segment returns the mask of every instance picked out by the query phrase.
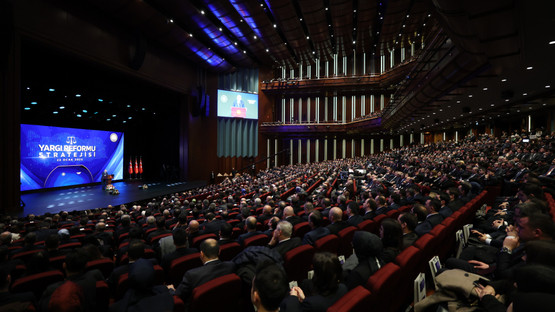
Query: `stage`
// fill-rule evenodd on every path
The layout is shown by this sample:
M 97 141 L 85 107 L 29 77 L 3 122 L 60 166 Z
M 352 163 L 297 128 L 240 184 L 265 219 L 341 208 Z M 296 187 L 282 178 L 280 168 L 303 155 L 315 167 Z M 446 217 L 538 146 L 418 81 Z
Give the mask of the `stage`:
M 206 185 L 206 181 L 178 182 L 153 182 L 149 183 L 141 181 L 123 181 L 113 183 L 114 187 L 121 193 L 118 195 L 112 195 L 102 189 L 101 185 L 82 186 L 73 188 L 35 192 L 21 195 L 21 199 L 25 204 L 24 211 L 17 216 L 21 217 L 30 214 L 41 215 L 48 212 L 53 214 L 62 211 L 77 211 L 106 207 L 110 205 L 114 206 L 152 198 L 163 195 L 181 192 Z M 147 184 L 149 189 L 142 189 L 138 187 L 143 184 Z

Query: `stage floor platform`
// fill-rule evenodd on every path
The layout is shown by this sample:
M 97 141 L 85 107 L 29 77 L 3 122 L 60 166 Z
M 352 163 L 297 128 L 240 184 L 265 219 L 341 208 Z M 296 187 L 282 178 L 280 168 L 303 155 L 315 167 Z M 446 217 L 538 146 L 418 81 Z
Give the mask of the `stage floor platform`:
M 113 183 L 114 187 L 120 191 L 120 195 L 112 195 L 102 189 L 101 185 L 84 186 L 59 190 L 43 191 L 21 195 L 21 199 L 25 204 L 24 211 L 17 216 L 20 217 L 30 214 L 41 215 L 48 212 L 53 214 L 62 211 L 79 211 L 97 208 L 103 208 L 109 205 L 115 206 L 119 205 L 152 198 L 163 195 L 172 193 L 181 192 L 206 185 L 206 181 L 176 182 L 153 182 L 149 183 L 141 181 L 122 181 Z M 149 189 L 140 189 L 139 186 L 143 184 L 147 184 Z

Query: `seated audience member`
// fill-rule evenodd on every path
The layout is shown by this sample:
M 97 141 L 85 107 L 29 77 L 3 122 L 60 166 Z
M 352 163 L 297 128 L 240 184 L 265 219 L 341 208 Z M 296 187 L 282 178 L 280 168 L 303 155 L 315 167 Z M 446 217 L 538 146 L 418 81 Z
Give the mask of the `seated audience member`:
M 417 225 L 417 217 L 412 214 L 407 212 L 399 215 L 398 221 L 401 227 L 403 233 L 402 244 L 402 248 L 403 250 L 410 246 L 414 244 L 414 242 L 418 239 L 418 235 L 414 231 Z
M 399 223 L 394 220 L 390 218 L 385 218 L 387 219 L 382 220 L 380 227 L 380 237 L 382 241 L 383 245 L 383 252 L 381 256 L 382 260 L 386 263 L 393 262 L 395 258 L 400 252 L 402 247 L 403 235 L 401 227 Z
M 257 220 L 254 216 L 250 216 L 245 220 L 245 224 L 247 232 L 243 234 L 242 234 L 238 237 L 237 241 L 240 245 L 244 245 L 244 241 L 248 238 L 252 237 L 256 235 L 263 234 L 259 231 L 257 231 Z
M 415 231 L 419 236 L 421 236 L 431 231 L 434 227 L 442 222 L 444 218 L 438 212 L 441 207 L 441 202 L 436 199 L 427 199 L 425 207 L 427 215 L 424 221 L 416 226 Z M 416 209 L 416 206 L 413 208 Z M 422 209 L 423 207 L 419 208 Z
M 375 200 L 377 205 L 375 212 L 376 217 L 378 215 L 387 213 L 390 209 L 387 204 L 387 201 L 385 197 L 381 195 L 380 196 L 376 196 Z
M 312 230 L 305 234 L 302 241 L 302 244 L 308 244 L 313 245 L 318 239 L 330 234 L 330 230 L 322 226 L 323 218 L 321 212 L 315 209 L 309 216 L 309 224 Z
M 324 312 L 339 299 L 347 293 L 347 287 L 340 283 L 342 276 L 342 272 L 341 265 L 336 255 L 326 252 L 323 253 L 316 253 L 313 258 L 314 274 L 312 279 L 303 281 L 300 287 L 293 287 L 290 292 L 290 296 L 285 298 L 280 307 L 280 311 L 319 311 Z
M 162 268 L 167 272 L 169 272 L 172 261 L 181 257 L 192 254 L 198 252 L 198 250 L 194 248 L 187 248 L 187 235 L 184 229 L 179 229 L 174 231 L 173 232 L 173 242 L 176 248 L 174 252 L 168 254 L 162 257 L 161 264 Z
M 354 234 L 352 243 L 354 249 L 354 253 L 358 261 L 358 263 L 354 269 L 344 271 L 345 280 L 345 284 L 349 290 L 361 285 L 366 285 L 368 278 L 380 268 L 383 264 L 380 255 L 382 254 L 383 246 L 382 242 L 379 237 L 374 234 L 364 231 L 358 231 Z
M 28 307 L 32 306 L 33 310 L 35 305 L 36 298 L 32 292 L 16 293 L 12 293 L 9 291 L 9 287 L 12 281 L 7 267 L 0 267 L 0 311 L 33 311 Z
M 66 273 L 66 280 L 70 281 L 78 285 L 83 290 L 84 298 L 84 306 L 88 307 L 88 311 L 99 311 L 99 307 L 97 306 L 96 289 L 96 282 L 105 280 L 102 273 L 98 270 L 85 271 L 87 260 L 87 256 L 82 249 L 77 249 L 67 254 L 66 261 L 64 264 L 64 269 Z M 57 288 L 61 286 L 65 282 L 60 282 L 51 285 L 45 290 L 41 298 L 40 307 L 46 312 L 51 299 Z M 69 289 L 72 289 L 68 286 Z
M 215 214 L 211 212 L 210 212 L 206 214 L 206 221 L 203 223 L 202 228 L 201 235 L 208 234 L 213 234 L 218 235 L 222 224 L 226 222 L 215 218 Z
M 219 240 L 218 242 L 220 246 L 222 246 L 229 243 L 236 242 L 236 240 L 232 239 L 233 226 L 227 222 L 223 222 L 221 225 L 219 232 Z
M 286 253 L 296 247 L 301 246 L 301 241 L 299 237 L 291 238 L 293 227 L 288 221 L 282 221 L 278 223 L 276 230 L 275 228 L 272 238 L 268 245 L 271 248 L 275 249 L 283 258 Z
M 165 217 L 158 217 L 156 220 L 156 230 L 155 230 L 147 235 L 149 236 L 147 237 L 148 241 L 151 241 L 153 238 L 158 236 L 164 234 L 170 233 L 170 231 L 166 229 L 166 221 Z
M 286 206 L 283 211 L 283 220 L 288 221 L 293 226 L 294 226 L 299 223 L 303 222 L 303 221 L 299 216 L 295 215 L 294 210 L 292 206 Z
M 116 312 L 135 311 L 173 311 L 173 307 L 174 303 L 173 298 L 167 287 L 160 285 L 154 286 L 155 276 L 155 271 L 151 262 L 145 259 L 138 259 L 129 270 L 129 287 L 122 299 L 116 302 L 110 306 L 110 311 Z M 186 236 L 183 229 L 181 235 Z
M 331 232 L 329 233 L 334 234 L 336 235 L 342 230 L 349 226 L 350 225 L 346 222 L 342 220 L 342 217 L 343 213 L 341 209 L 337 207 L 334 207 L 329 210 L 329 215 L 328 217 L 330 221 L 330 223 L 326 228 Z
M 287 277 L 283 269 L 279 266 L 268 261 L 262 263 L 257 266 L 253 280 L 251 290 L 251 302 L 256 307 L 256 311 L 262 312 L 279 311 L 280 304 L 284 298 L 288 295 L 289 290 L 289 286 L 287 281 Z
M 375 215 L 375 211 L 377 207 L 377 205 L 374 199 L 370 198 L 366 198 L 363 203 L 363 207 L 364 211 L 363 220 L 366 220 L 373 219 Z
M 110 286 L 114 291 L 121 275 L 128 273 L 129 269 L 129 265 L 130 265 L 140 258 L 144 256 L 145 244 L 140 240 L 132 240 L 129 244 L 128 248 L 126 253 L 129 259 L 128 264 L 124 264 L 119 266 L 114 269 L 107 281 Z
M 191 244 L 192 243 L 194 238 L 200 235 L 201 235 L 200 232 L 199 228 L 200 228 L 199 222 L 193 219 L 193 220 L 190 221 L 187 228 L 188 240 Z
M 263 223 L 268 220 L 273 216 L 272 212 L 272 208 L 270 205 L 266 205 L 263 207 L 262 214 L 258 216 L 257 221 L 258 222 L 260 222 L 261 224 L 265 224 Z
M 353 201 L 351 201 L 347 206 L 345 213 L 348 218 L 346 221 L 349 226 L 356 226 L 363 221 L 363 217 L 359 215 L 359 206 L 357 202 Z
M 50 258 L 61 256 L 66 254 L 62 251 L 58 249 L 60 241 L 59 236 L 58 234 L 52 234 L 47 237 L 45 241 L 46 253 L 47 257 Z
M 205 239 L 200 246 L 200 258 L 203 264 L 203 266 L 189 270 L 185 274 L 182 281 L 175 290 L 175 294 L 182 298 L 185 303 L 189 302 L 192 292 L 194 288 L 214 279 L 235 272 L 235 265 L 231 262 L 223 262 L 218 259 L 219 251 L 219 247 L 218 242 L 214 239 Z M 168 285 L 169 290 L 174 290 L 174 285 Z

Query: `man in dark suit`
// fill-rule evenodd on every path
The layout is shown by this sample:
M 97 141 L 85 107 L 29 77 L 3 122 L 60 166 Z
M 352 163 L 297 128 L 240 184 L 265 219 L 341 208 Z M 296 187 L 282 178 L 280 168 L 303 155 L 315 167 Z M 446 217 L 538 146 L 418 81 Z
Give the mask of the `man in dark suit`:
M 441 223 L 445 219 L 438 212 L 441 207 L 441 202 L 437 199 L 427 199 L 425 209 L 427 210 L 428 214 L 423 222 L 417 225 L 415 229 L 415 233 L 421 236 L 431 231 L 436 225 Z
M 359 215 L 359 208 L 358 204 L 354 201 L 351 201 L 347 206 L 346 210 L 345 212 L 348 217 L 347 221 L 346 221 L 349 226 L 356 226 L 363 221 L 363 217 Z
M 268 245 L 271 248 L 275 250 L 283 257 L 289 251 L 296 247 L 301 246 L 301 241 L 299 237 L 291 238 L 293 228 L 292 224 L 287 221 L 282 221 L 278 223 L 277 227 L 274 231 L 272 238 Z
M 363 203 L 364 215 L 362 216 L 363 220 L 367 220 L 372 219 L 375 215 L 375 210 L 377 207 L 376 201 L 371 198 L 367 198 Z
M 183 301 L 187 304 L 193 291 L 193 289 L 216 278 L 235 272 L 235 264 L 227 261 L 223 262 L 218 259 L 219 249 L 218 242 L 214 239 L 206 239 L 201 244 L 200 258 L 204 266 L 188 270 L 185 274 L 182 281 L 175 290 L 175 294 L 182 298 Z M 170 290 L 174 289 L 173 285 L 167 285 Z
M 156 230 L 155 230 L 148 234 L 148 239 L 150 242 L 153 238 L 163 234 L 171 233 L 170 231 L 166 229 L 166 221 L 165 217 L 158 217 L 156 220 Z
M 256 230 L 257 224 L 257 219 L 253 216 L 249 216 L 245 221 L 247 232 L 247 233 L 242 234 L 238 237 L 237 242 L 241 245 L 243 245 L 246 239 L 256 235 L 261 234 L 261 232 Z
M 386 198 L 384 196 L 380 195 L 381 196 L 377 196 L 375 200 L 377 204 L 378 207 L 376 208 L 375 213 L 376 217 L 378 215 L 387 213 L 390 210 L 387 204 Z
M 203 225 L 203 230 L 201 231 L 201 235 L 206 234 L 214 234 L 218 235 L 218 234 L 220 230 L 221 226 L 225 221 L 216 219 L 214 213 L 210 212 L 206 214 L 206 221 Z
M 218 242 L 220 246 L 234 242 L 236 242 L 236 240 L 232 239 L 232 235 L 233 227 L 230 223 L 224 222 L 223 222 L 220 227 L 219 234 L 219 240 Z
M 266 205 L 263 207 L 262 214 L 259 215 L 257 219 L 257 222 L 260 222 L 261 224 L 265 224 L 264 222 L 268 220 L 273 217 L 272 211 L 272 207 L 270 205 Z
M 330 234 L 330 230 L 322 226 L 323 218 L 321 212 L 315 209 L 309 216 L 309 224 L 312 230 L 305 234 L 302 241 L 302 244 L 308 244 L 312 245 L 320 238 Z
M 187 234 L 184 229 L 178 229 L 173 232 L 173 242 L 176 248 L 174 252 L 168 254 L 162 257 L 161 264 L 162 268 L 168 273 L 172 262 L 172 261 L 181 257 L 192 254 L 198 252 L 198 250 L 194 248 L 187 248 Z
M 414 231 L 417 225 L 417 217 L 412 214 L 408 212 L 400 214 L 397 220 L 401 225 L 402 231 L 403 232 L 402 249 L 404 249 L 414 244 L 414 242 L 418 239 L 418 235 Z
M 328 216 L 331 223 L 326 227 L 330 232 L 332 234 L 338 235 L 339 232 L 349 226 L 346 222 L 342 220 L 342 216 L 343 214 L 342 210 L 338 207 L 332 207 L 329 212 L 329 216 Z
M 292 206 L 286 206 L 283 211 L 283 220 L 288 221 L 293 227 L 297 224 L 303 222 L 303 221 L 299 216 L 295 215 L 294 210 Z

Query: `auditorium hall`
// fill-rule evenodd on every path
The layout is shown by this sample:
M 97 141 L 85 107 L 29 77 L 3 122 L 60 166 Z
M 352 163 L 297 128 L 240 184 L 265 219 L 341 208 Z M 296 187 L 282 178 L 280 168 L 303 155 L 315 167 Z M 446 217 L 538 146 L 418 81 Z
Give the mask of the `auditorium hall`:
M 555 1 L 469 0 L 0 0 L 0 201 L 0 311 L 440 311 L 549 311 L 555 302 L 555 200 L 555 61 Z

